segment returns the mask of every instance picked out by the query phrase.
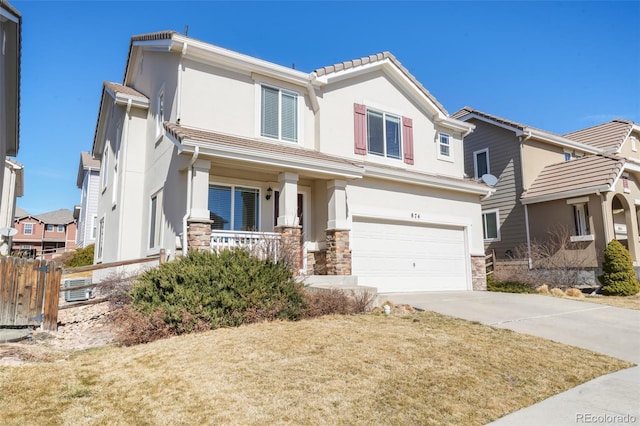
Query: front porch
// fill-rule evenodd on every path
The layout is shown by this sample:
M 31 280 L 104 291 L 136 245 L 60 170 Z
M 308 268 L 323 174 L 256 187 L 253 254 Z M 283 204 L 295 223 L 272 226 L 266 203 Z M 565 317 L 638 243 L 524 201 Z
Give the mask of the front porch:
M 281 171 L 264 167 L 259 170 L 244 164 L 217 163 L 215 159 L 199 159 L 193 163 L 190 175 L 190 211 L 186 220 L 186 238 L 183 244 L 186 250 L 220 250 L 242 247 L 262 258 L 286 263 L 296 275 L 351 275 L 351 257 L 346 200 L 346 181 L 316 174 L 304 174 L 288 171 Z

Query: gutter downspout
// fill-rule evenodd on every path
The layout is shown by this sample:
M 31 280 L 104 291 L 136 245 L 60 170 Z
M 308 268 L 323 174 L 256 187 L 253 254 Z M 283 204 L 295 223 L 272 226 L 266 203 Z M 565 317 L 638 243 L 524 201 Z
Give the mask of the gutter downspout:
M 183 44 L 179 63 L 178 74 L 176 102 L 177 107 L 176 116 L 176 121 L 178 125 L 180 125 L 181 119 L 181 103 L 182 81 L 182 73 L 184 69 L 183 63 L 183 59 L 186 53 L 188 45 L 186 41 Z
M 192 189 L 193 165 L 197 159 L 199 154 L 199 148 L 200 147 L 196 146 L 189 164 L 187 170 L 187 199 L 186 212 L 182 220 L 183 229 L 182 236 L 182 254 L 183 256 L 187 255 L 188 251 L 188 241 L 187 228 L 188 230 L 187 220 L 191 215 Z
M 525 219 L 526 235 L 527 245 L 528 269 L 531 270 L 532 268 L 531 244 L 530 239 L 529 219 L 528 217 L 528 205 L 524 204 Z

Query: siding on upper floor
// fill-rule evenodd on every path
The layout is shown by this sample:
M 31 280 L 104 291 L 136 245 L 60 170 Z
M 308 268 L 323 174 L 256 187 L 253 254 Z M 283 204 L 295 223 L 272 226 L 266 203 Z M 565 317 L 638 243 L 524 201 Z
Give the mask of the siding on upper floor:
M 522 193 L 522 178 L 519 140 L 513 132 L 476 120 L 470 120 L 476 127 L 475 131 L 464 138 L 465 158 L 465 173 L 469 176 L 474 177 L 474 152 L 487 148 L 489 152 L 489 173 L 499 179 L 495 187 L 496 191 L 488 200 L 482 201 L 482 211 L 498 209 L 500 222 L 500 241 L 485 242 L 485 248 L 487 252 L 494 250 L 498 258 L 506 258 L 510 255 L 516 255 L 517 247 L 526 244 L 526 233 L 524 208 L 519 200 Z

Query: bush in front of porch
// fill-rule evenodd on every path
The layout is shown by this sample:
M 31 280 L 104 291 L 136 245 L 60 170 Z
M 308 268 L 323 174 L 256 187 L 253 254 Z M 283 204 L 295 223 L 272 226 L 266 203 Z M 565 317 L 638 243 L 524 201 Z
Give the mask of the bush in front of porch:
M 295 282 L 290 271 L 282 264 L 260 259 L 241 249 L 216 252 L 190 251 L 188 255 L 175 261 L 166 263 L 143 274 L 134 285 L 130 294 L 132 308 L 157 327 L 161 327 L 159 320 L 166 325 L 168 335 L 182 334 L 200 330 L 239 325 L 244 323 L 276 319 L 298 319 L 304 302 L 301 285 Z

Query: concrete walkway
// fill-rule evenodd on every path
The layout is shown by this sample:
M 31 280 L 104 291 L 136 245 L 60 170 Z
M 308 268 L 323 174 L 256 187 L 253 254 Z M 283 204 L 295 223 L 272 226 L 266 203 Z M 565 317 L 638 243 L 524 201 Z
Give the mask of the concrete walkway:
M 640 365 L 640 311 L 547 296 L 485 292 L 437 292 L 439 293 L 379 294 L 381 300 L 389 300 L 396 304 L 406 303 L 418 308 L 549 339 L 590 350 L 635 363 Z M 585 424 L 596 425 L 640 424 L 640 367 L 635 367 L 597 378 L 577 387 L 495 421 L 491 425 L 543 426 L 552 425 L 556 426 Z

